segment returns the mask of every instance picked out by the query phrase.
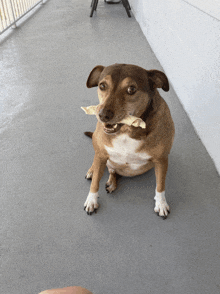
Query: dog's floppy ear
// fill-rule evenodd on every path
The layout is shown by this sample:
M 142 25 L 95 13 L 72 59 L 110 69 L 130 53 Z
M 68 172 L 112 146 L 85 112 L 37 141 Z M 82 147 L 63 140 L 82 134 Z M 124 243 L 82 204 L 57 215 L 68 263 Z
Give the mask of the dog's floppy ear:
M 168 80 L 166 76 L 163 72 L 156 70 L 151 70 L 147 71 L 149 79 L 150 86 L 153 91 L 156 88 L 162 88 L 165 92 L 169 91 L 169 84 Z
M 99 85 L 98 84 L 98 83 L 101 73 L 105 67 L 100 65 L 99 65 L 94 68 L 93 69 L 90 74 L 87 80 L 87 83 L 86 84 L 88 88 L 94 87 Z

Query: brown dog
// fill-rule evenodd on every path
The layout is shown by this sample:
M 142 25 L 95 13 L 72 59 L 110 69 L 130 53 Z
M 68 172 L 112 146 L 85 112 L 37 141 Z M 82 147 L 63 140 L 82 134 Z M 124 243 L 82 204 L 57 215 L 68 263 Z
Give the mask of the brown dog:
M 98 198 L 99 182 L 107 165 L 110 175 L 106 185 L 106 191 L 112 193 L 116 188 L 116 174 L 129 177 L 142 174 L 154 167 L 156 176 L 155 212 L 156 212 L 165 219 L 169 212 L 169 207 L 166 201 L 165 194 L 165 181 L 168 165 L 168 157 L 173 143 L 175 130 L 173 121 L 168 107 L 166 103 L 159 93 L 157 88 L 161 88 L 165 91 L 169 91 L 169 84 L 166 75 L 162 72 L 155 70 L 146 70 L 140 67 L 134 65 L 120 64 L 115 64 L 107 67 L 101 66 L 96 66 L 91 72 L 86 83 L 88 88 L 98 86 L 98 90 L 99 104 L 96 111 L 96 116 L 98 120 L 94 134 L 87 132 L 85 134 L 92 137 L 95 154 L 93 163 L 86 176 L 87 179 L 92 179 L 90 191 L 83 207 L 89 215 L 97 209 L 99 205 L 97 199 Z M 131 115 L 142 119 L 147 124 L 145 129 L 118 123 L 128 115 Z

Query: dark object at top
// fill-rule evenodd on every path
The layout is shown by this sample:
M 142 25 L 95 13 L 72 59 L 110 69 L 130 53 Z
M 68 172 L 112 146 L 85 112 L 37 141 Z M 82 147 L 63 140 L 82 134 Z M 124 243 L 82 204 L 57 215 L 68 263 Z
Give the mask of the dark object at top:
M 122 0 L 118 2 L 108 2 L 108 4 L 117 4 L 121 2 L 122 2 L 123 5 L 127 13 L 128 17 L 132 17 L 131 16 L 130 12 L 131 8 L 128 0 Z M 91 5 L 91 10 L 90 17 L 94 16 L 93 15 L 93 12 L 96 11 L 98 3 L 98 0 L 92 0 Z

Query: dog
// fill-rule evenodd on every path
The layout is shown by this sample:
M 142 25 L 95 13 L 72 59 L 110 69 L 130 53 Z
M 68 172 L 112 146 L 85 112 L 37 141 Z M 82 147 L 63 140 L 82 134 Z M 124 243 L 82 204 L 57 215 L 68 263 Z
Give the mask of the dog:
M 86 175 L 86 179 L 92 179 L 89 193 L 84 205 L 84 210 L 90 215 L 99 208 L 98 199 L 99 182 L 107 165 L 109 173 L 109 178 L 106 184 L 106 189 L 108 193 L 112 193 L 117 187 L 117 175 L 129 177 L 140 175 L 154 168 L 156 177 L 155 206 L 154 211 L 164 219 L 168 216 L 170 209 L 165 197 L 165 182 L 168 166 L 168 156 L 174 141 L 175 127 L 167 104 L 158 92 L 157 88 L 162 88 L 165 92 L 169 91 L 169 83 L 167 77 L 163 72 L 156 70 L 146 70 L 139 66 L 128 64 L 116 64 L 105 67 L 101 65 L 97 65 L 90 73 L 86 84 L 88 88 L 98 87 L 98 92 L 99 104 L 96 111 L 97 123 L 95 132 L 85 132 L 86 135 L 92 137 L 93 146 L 95 151 L 93 163 Z M 132 115 L 143 120 L 147 124 L 145 129 L 118 123 L 128 115 Z

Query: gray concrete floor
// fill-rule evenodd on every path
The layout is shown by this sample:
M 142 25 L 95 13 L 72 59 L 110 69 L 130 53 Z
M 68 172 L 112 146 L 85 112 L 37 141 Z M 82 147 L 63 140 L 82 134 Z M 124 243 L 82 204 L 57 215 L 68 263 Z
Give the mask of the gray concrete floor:
M 85 115 L 79 107 L 98 103 L 96 89 L 87 89 L 85 85 L 90 70 L 97 64 L 108 65 L 115 63 L 130 63 L 139 65 L 147 69 L 162 69 L 134 17 L 128 18 L 122 5 L 108 5 L 99 0 L 98 12 L 90 19 L 90 1 L 84 0 L 54 0 L 46 3 L 31 19 L 14 31 L 1 45 L 0 51 L 1 61 L 1 96 L 4 108 L 0 120 L 1 153 L 1 240 L 2 244 L 1 255 L 2 272 L 1 293 L 8 294 L 24 294 L 37 293 L 44 289 L 76 285 L 84 286 L 97 294 L 137 293 L 204 294 L 215 294 L 220 292 L 220 206 L 219 195 L 220 181 L 214 165 L 196 134 L 175 93 L 172 88 L 168 93 L 161 91 L 170 108 L 176 127 L 176 136 L 170 159 L 166 193 L 171 209 L 171 214 L 167 220 L 163 221 L 153 211 L 154 204 L 155 178 L 153 170 L 139 177 L 120 179 L 118 188 L 113 195 L 106 194 L 104 186 L 108 176 L 106 171 L 100 185 L 100 208 L 97 214 L 89 216 L 83 211 L 83 205 L 89 190 L 90 183 L 83 178 L 92 162 L 94 153 L 91 140 L 83 135 L 83 131 L 94 130 L 97 119 Z

